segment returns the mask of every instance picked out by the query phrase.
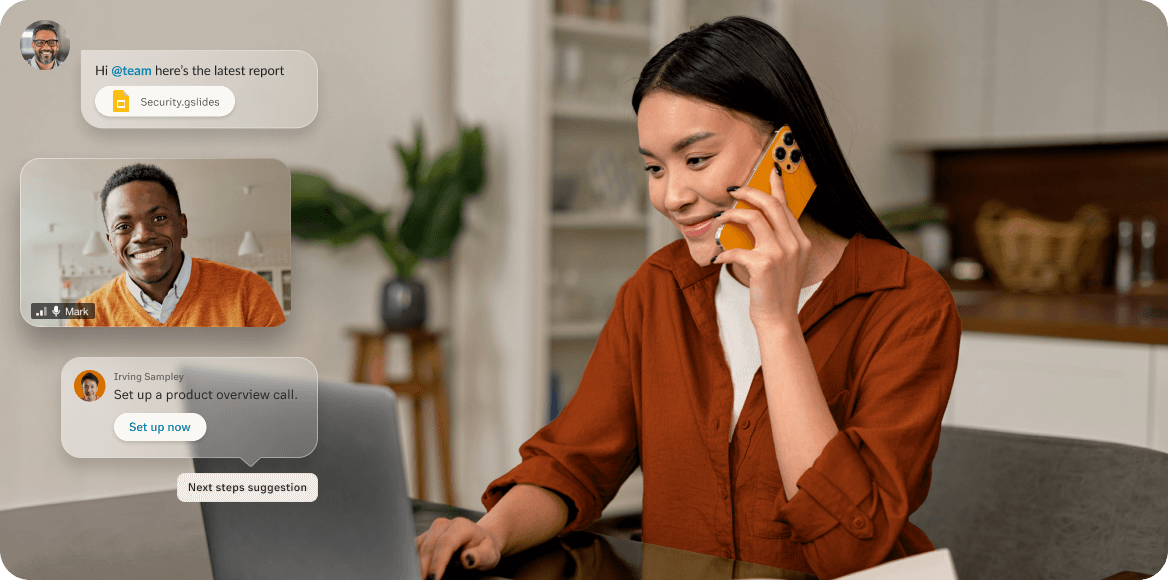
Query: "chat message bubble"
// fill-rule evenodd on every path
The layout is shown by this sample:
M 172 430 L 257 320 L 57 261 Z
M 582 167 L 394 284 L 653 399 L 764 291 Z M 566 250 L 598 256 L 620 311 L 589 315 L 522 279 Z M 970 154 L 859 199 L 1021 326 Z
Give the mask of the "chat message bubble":
M 78 357 L 67 362 L 61 373 L 61 437 L 63 449 L 76 458 L 240 458 L 250 466 L 263 458 L 285 457 L 296 458 L 310 454 L 317 444 L 318 387 L 316 366 L 304 358 L 218 358 Z
M 306 52 L 291 50 L 82 50 L 80 67 L 80 109 L 87 122 L 97 128 L 301 128 L 312 122 L 318 110 L 318 70 L 315 60 Z

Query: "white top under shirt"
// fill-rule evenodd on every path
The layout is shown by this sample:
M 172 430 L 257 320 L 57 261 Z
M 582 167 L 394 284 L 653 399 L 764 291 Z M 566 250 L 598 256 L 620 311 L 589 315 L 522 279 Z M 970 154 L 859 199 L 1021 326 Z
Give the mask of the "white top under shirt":
M 725 265 L 721 270 L 715 298 L 719 334 L 731 373 L 734 390 L 730 434 L 732 440 L 737 422 L 755 374 L 762 364 L 757 334 L 749 315 L 750 289 L 736 280 L 730 273 L 729 265 Z M 800 311 L 822 282 L 800 289 L 797 311 Z

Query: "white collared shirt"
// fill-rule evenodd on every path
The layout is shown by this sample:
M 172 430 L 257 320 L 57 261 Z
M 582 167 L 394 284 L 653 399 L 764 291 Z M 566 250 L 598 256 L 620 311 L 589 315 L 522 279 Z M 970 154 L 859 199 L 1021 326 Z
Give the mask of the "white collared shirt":
M 164 325 L 177 305 L 190 280 L 192 263 L 190 255 L 183 252 L 183 262 L 177 277 L 170 290 L 166 295 L 161 303 L 155 301 L 146 294 L 127 274 L 125 278 L 126 282 L 126 288 L 144 310 L 152 317 Z
M 729 265 L 724 265 L 721 270 L 718 284 L 715 293 L 715 302 L 719 332 L 727 362 L 730 369 L 734 392 L 730 433 L 731 440 L 736 430 L 734 427 L 741 413 L 755 374 L 762 364 L 757 334 L 749 315 L 750 290 L 731 275 Z M 797 309 L 799 311 L 822 283 L 822 281 L 800 290 Z

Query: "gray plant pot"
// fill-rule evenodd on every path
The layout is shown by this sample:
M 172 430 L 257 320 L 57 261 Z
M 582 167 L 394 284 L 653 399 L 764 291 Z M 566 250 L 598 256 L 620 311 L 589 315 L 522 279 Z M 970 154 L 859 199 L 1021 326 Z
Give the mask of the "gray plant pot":
M 427 313 L 425 290 L 424 285 L 414 278 L 400 279 L 395 278 L 386 282 L 383 288 L 381 303 L 381 315 L 383 322 L 387 328 L 419 328 L 424 325 Z

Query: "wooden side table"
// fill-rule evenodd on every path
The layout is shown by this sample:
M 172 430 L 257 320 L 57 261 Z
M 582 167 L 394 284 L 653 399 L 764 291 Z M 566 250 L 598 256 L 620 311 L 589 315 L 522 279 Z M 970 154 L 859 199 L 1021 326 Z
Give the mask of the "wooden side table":
M 427 500 L 426 454 L 425 433 L 423 417 L 423 399 L 432 398 L 434 403 L 444 490 L 446 504 L 453 505 L 454 501 L 452 489 L 449 410 L 443 375 L 443 358 L 439 341 L 440 335 L 424 329 L 388 330 L 350 329 L 349 333 L 356 341 L 353 382 L 384 385 L 394 390 L 396 394 L 408 396 L 412 399 L 415 440 L 415 465 L 419 500 Z M 395 333 L 408 336 L 411 346 L 411 377 L 404 381 L 390 381 L 386 373 L 386 339 Z

